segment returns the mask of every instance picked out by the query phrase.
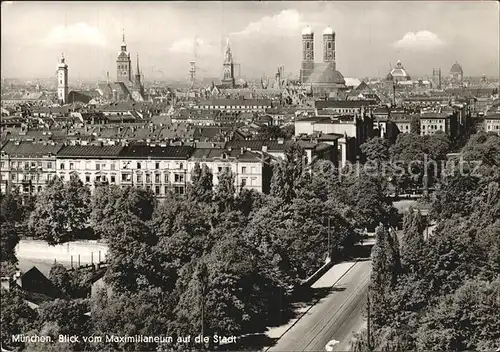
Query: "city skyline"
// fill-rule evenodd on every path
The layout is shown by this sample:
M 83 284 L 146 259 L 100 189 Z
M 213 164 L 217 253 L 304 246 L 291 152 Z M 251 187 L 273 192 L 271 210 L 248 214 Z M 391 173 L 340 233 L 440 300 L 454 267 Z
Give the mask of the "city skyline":
M 151 2 L 142 3 L 130 2 L 124 3 L 96 2 L 92 3 L 72 2 L 36 3 L 2 2 L 2 77 L 17 78 L 34 78 L 54 76 L 58 59 L 63 51 L 69 66 L 70 80 L 106 80 L 106 70 L 114 80 L 116 59 L 124 30 L 134 69 L 136 52 L 140 57 L 142 71 L 147 79 L 188 80 L 189 61 L 195 57 L 193 45 L 197 41 L 197 77 L 220 77 L 222 72 L 223 49 L 228 36 L 235 61 L 241 65 L 242 74 L 250 78 L 273 75 L 278 66 L 285 66 L 286 75 L 298 76 L 301 58 L 301 29 L 308 24 L 315 32 L 315 56 L 320 59 L 321 33 L 325 27 L 331 26 L 336 33 L 337 68 L 345 77 L 384 76 L 400 59 L 411 76 L 430 76 L 433 68 L 440 67 L 445 76 L 453 63 L 460 62 L 466 76 L 499 76 L 499 40 L 498 3 L 494 2 L 290 2 L 179 2 L 173 3 Z

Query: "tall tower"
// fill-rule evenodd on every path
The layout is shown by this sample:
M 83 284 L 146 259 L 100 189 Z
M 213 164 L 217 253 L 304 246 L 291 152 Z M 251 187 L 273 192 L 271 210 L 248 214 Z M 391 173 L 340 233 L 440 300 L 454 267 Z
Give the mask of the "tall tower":
M 314 69 L 314 33 L 312 29 L 307 25 L 302 31 L 302 59 L 300 75 L 300 79 L 301 83 L 306 83 Z
M 135 79 L 134 81 L 135 85 L 139 90 L 141 86 L 141 77 L 139 63 L 139 56 L 137 53 L 137 57 L 136 60 L 137 66 L 135 75 Z
M 329 25 L 323 32 L 323 62 L 326 63 L 332 63 L 333 65 L 333 69 L 336 69 L 335 46 L 335 33 Z
M 58 94 L 58 99 L 61 104 L 63 104 L 67 103 L 68 95 L 68 66 L 65 62 L 64 54 L 62 54 L 57 68 L 58 90 L 57 88 Z
M 117 82 L 131 82 L 131 61 L 130 54 L 127 50 L 127 46 L 125 40 L 125 36 L 123 33 L 122 38 L 121 50 L 118 54 L 117 61 Z
M 234 87 L 235 85 L 234 70 L 234 63 L 229 43 L 229 38 L 227 38 L 226 46 L 224 55 L 223 70 L 223 74 L 222 83 L 225 84 L 229 85 L 230 87 Z

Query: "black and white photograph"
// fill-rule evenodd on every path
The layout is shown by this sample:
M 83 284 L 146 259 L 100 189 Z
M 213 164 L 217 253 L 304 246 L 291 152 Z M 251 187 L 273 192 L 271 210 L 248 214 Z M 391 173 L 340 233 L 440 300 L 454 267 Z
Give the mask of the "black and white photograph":
M 241 351 L 266 352 L 338 352 L 469 351 L 500 352 L 500 3 L 493 1 L 1 1 L 0 244 L 1 263 L 0 352 L 110 352 L 119 351 L 156 352 Z

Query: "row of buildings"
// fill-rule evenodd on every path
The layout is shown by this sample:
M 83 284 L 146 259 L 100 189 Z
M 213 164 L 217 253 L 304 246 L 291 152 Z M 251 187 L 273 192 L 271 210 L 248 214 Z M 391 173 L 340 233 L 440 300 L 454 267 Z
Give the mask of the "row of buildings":
M 185 194 L 187 185 L 191 180 L 191 173 L 196 163 L 207 166 L 213 171 L 215 187 L 218 182 L 218 175 L 222 172 L 231 171 L 235 177 L 235 190 L 250 189 L 267 193 L 270 185 L 272 163 L 283 157 L 286 149 L 292 141 L 277 140 L 273 141 L 263 140 L 236 140 L 225 143 L 224 147 L 212 148 L 199 148 L 187 145 L 155 145 L 151 144 L 109 145 L 98 144 L 92 145 L 70 145 L 52 142 L 8 141 L 1 149 L 1 192 L 6 193 L 16 186 L 23 193 L 39 193 L 48 181 L 57 176 L 68 182 L 72 174 L 78 176 L 82 182 L 92 188 L 104 184 L 113 184 L 121 186 L 136 186 L 150 189 L 160 198 L 171 192 L 178 194 Z M 297 140 L 306 152 L 309 161 L 313 162 L 319 159 L 326 159 L 336 163 L 335 145 L 314 142 L 307 140 Z

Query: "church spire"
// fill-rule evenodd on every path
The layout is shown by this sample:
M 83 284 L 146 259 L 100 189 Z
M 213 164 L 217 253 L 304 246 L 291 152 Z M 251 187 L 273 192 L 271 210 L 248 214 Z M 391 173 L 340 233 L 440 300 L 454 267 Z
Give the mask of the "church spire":
M 231 50 L 229 41 L 229 37 L 227 37 L 226 42 L 225 52 L 224 57 L 224 63 L 228 64 L 233 62 Z
M 124 29 L 122 33 L 122 38 L 121 51 L 124 52 L 125 52 L 127 47 L 126 44 L 125 40 L 125 36 Z
M 139 61 L 139 55 L 137 52 L 137 60 L 136 58 L 137 64 L 137 71 L 136 75 L 140 76 L 140 72 Z

